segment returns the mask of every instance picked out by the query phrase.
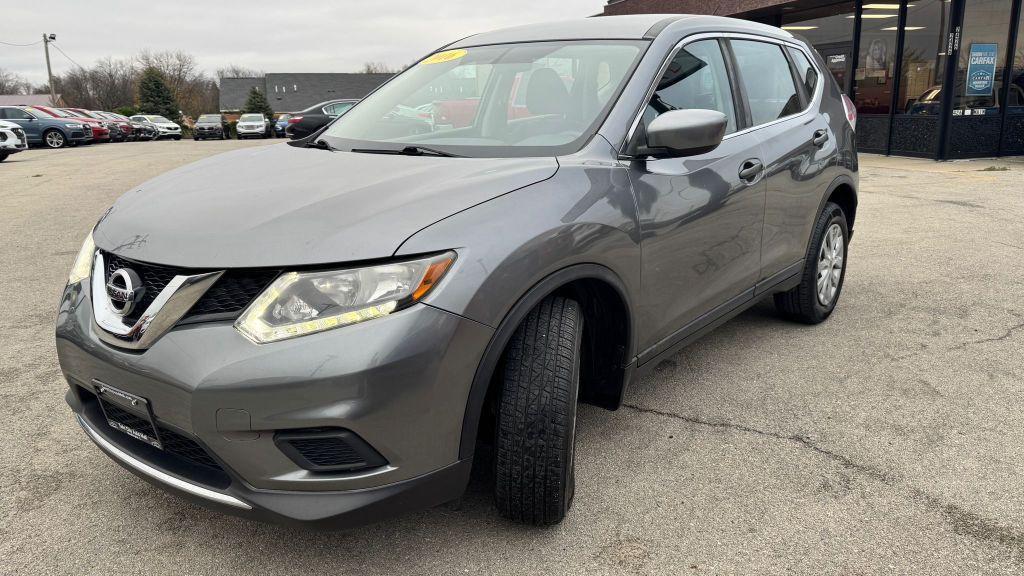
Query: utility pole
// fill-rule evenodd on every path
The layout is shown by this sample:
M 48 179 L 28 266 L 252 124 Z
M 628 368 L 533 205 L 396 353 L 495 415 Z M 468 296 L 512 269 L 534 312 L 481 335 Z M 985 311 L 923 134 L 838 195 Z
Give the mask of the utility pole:
M 56 34 L 48 34 L 44 33 L 43 36 L 44 48 L 51 99 L 50 103 L 53 107 L 57 105 L 54 86 L 49 53 L 48 46 L 49 42 L 56 40 Z

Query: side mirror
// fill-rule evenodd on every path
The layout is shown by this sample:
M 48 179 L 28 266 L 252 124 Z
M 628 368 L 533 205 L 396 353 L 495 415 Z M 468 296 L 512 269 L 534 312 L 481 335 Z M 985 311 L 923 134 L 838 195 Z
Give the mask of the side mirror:
M 727 117 L 721 112 L 704 109 L 670 110 L 656 117 L 646 128 L 647 144 L 639 152 L 657 156 L 689 156 L 708 152 L 720 146 L 728 123 Z

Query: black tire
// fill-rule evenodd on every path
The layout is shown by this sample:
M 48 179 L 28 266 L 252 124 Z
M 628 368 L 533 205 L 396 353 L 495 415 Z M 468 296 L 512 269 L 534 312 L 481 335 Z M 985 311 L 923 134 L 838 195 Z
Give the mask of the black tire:
M 849 239 L 849 234 L 846 217 L 841 207 L 829 201 L 816 221 L 813 231 L 812 240 L 809 244 L 799 285 L 789 291 L 775 294 L 774 299 L 777 309 L 786 317 L 792 320 L 808 324 L 817 324 L 828 318 L 833 311 L 839 299 L 845 277 Z M 841 269 L 838 284 L 832 297 L 827 305 L 822 303 L 818 296 L 817 285 L 819 254 L 827 231 L 835 224 L 841 231 L 843 244 Z
M 0 152 L 0 162 L 2 162 L 6 160 L 10 154 L 7 152 Z
M 52 129 L 45 130 L 42 135 L 42 144 L 48 148 L 55 149 L 64 148 L 67 144 L 67 139 L 60 130 Z
M 193 139 L 194 141 L 198 141 L 201 139 L 197 136 L 194 136 Z
M 561 296 L 549 296 L 528 314 L 516 331 L 507 347 L 501 368 L 501 388 L 497 413 L 495 437 L 495 502 L 500 514 L 512 521 L 535 525 L 556 524 L 564 518 L 571 505 L 575 488 L 574 465 L 575 432 L 583 322 L 582 310 L 576 301 Z
M 178 136 L 174 136 L 174 140 L 177 141 L 179 141 L 183 138 L 180 135 Z

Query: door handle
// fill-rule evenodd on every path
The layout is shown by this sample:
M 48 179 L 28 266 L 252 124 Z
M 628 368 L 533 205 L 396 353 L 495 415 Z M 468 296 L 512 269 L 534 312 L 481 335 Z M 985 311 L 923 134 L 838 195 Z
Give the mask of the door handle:
M 819 147 L 823 146 L 828 140 L 829 136 L 827 131 L 823 129 L 819 129 L 814 132 L 811 142 L 816 146 Z
M 751 159 L 744 161 L 740 168 L 738 175 L 743 181 L 751 182 L 760 174 L 763 169 L 762 163 L 756 159 Z

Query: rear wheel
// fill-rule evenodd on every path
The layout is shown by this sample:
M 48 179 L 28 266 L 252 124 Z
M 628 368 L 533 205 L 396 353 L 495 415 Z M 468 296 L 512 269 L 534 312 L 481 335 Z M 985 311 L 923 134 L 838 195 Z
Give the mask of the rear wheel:
M 538 525 L 556 524 L 562 520 L 571 505 L 575 488 L 574 465 L 575 433 L 583 320 L 581 308 L 576 301 L 558 296 L 549 296 L 530 312 L 516 331 L 506 349 L 501 370 L 501 386 L 495 434 L 495 496 L 497 509 L 505 517 L 517 522 Z
M 776 294 L 774 298 L 776 306 L 785 316 L 793 320 L 809 324 L 817 324 L 827 319 L 834 309 L 838 301 L 845 276 L 847 249 L 849 235 L 846 218 L 840 206 L 829 201 L 815 224 L 813 239 L 807 252 L 800 284 L 787 292 Z
M 57 149 L 66 146 L 67 142 L 63 133 L 55 129 L 49 129 L 43 135 L 43 143 L 49 148 Z

